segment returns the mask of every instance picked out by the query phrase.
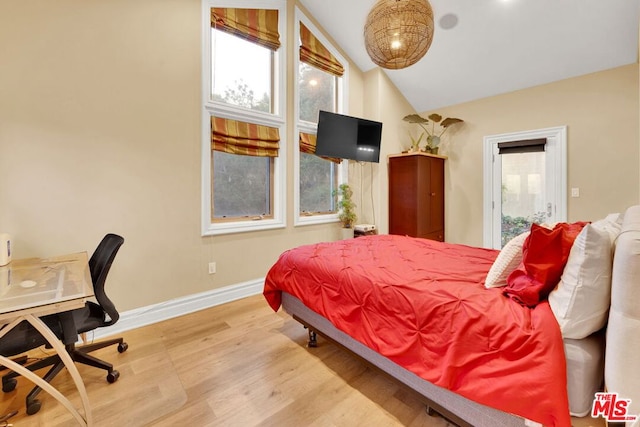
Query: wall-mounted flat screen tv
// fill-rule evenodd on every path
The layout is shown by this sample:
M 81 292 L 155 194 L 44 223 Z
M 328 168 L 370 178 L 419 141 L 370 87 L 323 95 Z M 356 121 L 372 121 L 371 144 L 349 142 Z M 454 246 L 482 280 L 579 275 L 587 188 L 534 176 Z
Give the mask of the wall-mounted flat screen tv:
M 373 121 L 320 110 L 318 120 L 316 150 L 317 155 L 367 162 L 379 163 L 382 126 L 381 122 Z

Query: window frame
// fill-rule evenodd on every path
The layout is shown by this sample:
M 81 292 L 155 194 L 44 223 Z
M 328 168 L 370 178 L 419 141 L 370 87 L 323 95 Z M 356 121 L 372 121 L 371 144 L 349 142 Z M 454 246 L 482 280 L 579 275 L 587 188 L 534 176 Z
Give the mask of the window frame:
M 300 66 L 299 46 L 300 34 L 300 23 L 304 24 L 313 34 L 343 65 L 345 70 L 343 76 L 337 79 L 337 113 L 347 114 L 348 94 L 349 63 L 335 48 L 323 34 L 296 5 L 295 10 L 294 29 L 295 51 L 293 55 L 294 72 L 298 75 Z M 299 143 L 296 137 L 296 142 L 293 146 L 294 164 L 294 226 L 302 226 L 318 224 L 333 223 L 339 221 L 337 212 L 325 214 L 318 213 L 309 215 L 301 214 L 300 209 L 300 154 Z M 294 94 L 294 135 L 298 136 L 300 132 L 317 134 L 317 123 L 300 120 L 300 91 L 297 77 L 293 88 Z M 348 160 L 344 160 L 338 166 L 338 180 L 337 185 L 348 182 Z
M 287 25 L 286 0 L 202 0 L 202 77 L 201 88 L 202 121 L 201 136 L 202 141 L 201 188 L 201 232 L 202 236 L 228 234 L 282 228 L 286 227 L 286 174 L 287 152 L 286 103 L 286 78 L 287 44 L 286 31 Z M 211 80 L 212 72 L 211 35 L 210 10 L 213 7 L 220 7 L 258 9 L 277 9 L 279 14 L 278 29 L 280 35 L 281 47 L 274 54 L 272 76 L 274 89 L 272 96 L 273 113 L 269 113 L 251 110 L 229 104 L 213 101 L 211 97 L 212 84 Z M 212 217 L 212 173 L 211 130 L 210 120 L 212 116 L 243 121 L 278 128 L 281 140 L 278 157 L 274 158 L 272 195 L 273 199 L 272 216 L 258 220 L 253 217 L 221 221 L 214 221 Z

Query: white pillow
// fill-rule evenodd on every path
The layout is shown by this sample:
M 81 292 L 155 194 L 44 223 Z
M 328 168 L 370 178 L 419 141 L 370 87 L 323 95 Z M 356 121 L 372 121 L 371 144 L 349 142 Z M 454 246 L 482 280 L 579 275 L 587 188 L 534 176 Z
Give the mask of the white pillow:
M 610 221 L 597 221 L 584 227 L 575 240 L 572 247 L 559 284 L 550 294 L 548 298 L 552 310 L 559 324 L 564 338 L 580 339 L 585 337 L 605 326 L 607 320 L 611 294 L 612 254 L 612 242 L 608 228 Z
M 492 265 L 485 280 L 485 288 L 491 288 L 505 286 L 507 285 L 507 278 L 511 272 L 517 268 L 522 260 L 523 256 L 522 249 L 524 243 L 530 232 L 527 231 L 511 239 L 502 249 Z
M 617 237 L 621 231 L 623 215 L 616 213 L 608 215 L 603 219 L 593 222 L 593 223 L 597 228 L 602 229 L 607 232 L 611 241 L 612 245 L 613 245 Z

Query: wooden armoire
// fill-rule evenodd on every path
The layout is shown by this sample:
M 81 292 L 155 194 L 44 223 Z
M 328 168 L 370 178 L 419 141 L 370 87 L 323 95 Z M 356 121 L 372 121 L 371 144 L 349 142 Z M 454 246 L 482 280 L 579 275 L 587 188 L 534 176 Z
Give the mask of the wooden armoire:
M 445 156 L 423 153 L 415 153 L 411 154 L 389 155 L 389 233 L 444 241 L 444 168 Z

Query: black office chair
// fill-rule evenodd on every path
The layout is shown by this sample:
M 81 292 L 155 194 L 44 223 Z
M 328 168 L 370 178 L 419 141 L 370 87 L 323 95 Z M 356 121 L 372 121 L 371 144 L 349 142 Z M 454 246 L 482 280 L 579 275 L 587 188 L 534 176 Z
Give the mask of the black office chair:
M 111 300 L 107 296 L 104 289 L 106 278 L 115 257 L 124 240 L 120 235 L 106 234 L 90 258 L 89 265 L 97 304 L 90 301 L 82 308 L 65 313 L 45 316 L 41 319 L 65 345 L 66 350 L 74 361 L 107 370 L 107 381 L 113 384 L 119 377 L 119 372 L 113 368 L 112 364 L 87 354 L 98 349 L 117 344 L 117 350 L 121 353 L 127 350 L 128 346 L 121 338 L 106 340 L 78 347 L 75 344 L 80 334 L 116 323 L 119 318 L 119 314 Z M 0 340 L 0 354 L 11 356 L 29 351 L 47 343 L 38 331 L 27 322 L 23 322 Z M 30 370 L 35 371 L 48 366 L 52 366 L 42 379 L 49 382 L 65 367 L 58 355 L 53 355 L 25 366 Z M 26 397 L 27 414 L 32 415 L 39 411 L 41 404 L 36 398 L 41 390 L 37 385 Z M 14 391 L 19 374 L 10 372 L 2 376 L 2 388 L 4 392 Z

